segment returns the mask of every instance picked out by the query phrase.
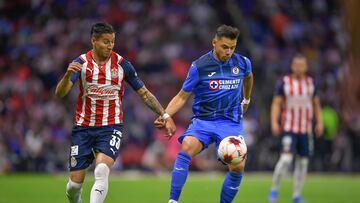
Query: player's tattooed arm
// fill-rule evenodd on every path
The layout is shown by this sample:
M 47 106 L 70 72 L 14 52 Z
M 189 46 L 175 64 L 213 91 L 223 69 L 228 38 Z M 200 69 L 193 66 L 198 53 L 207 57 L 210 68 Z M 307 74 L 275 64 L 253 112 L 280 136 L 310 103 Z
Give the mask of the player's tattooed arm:
M 145 86 L 136 91 L 138 92 L 137 93 L 145 104 L 153 111 L 159 115 L 163 115 L 165 113 L 164 109 L 155 96 L 154 96 Z
M 162 106 L 158 101 L 154 95 L 153 95 L 145 86 L 136 91 L 138 92 L 137 93 L 141 98 L 146 105 L 155 112 L 159 115 L 164 117 L 165 115 L 165 111 Z M 167 118 L 162 118 L 164 119 L 164 123 L 161 126 L 166 128 L 166 135 L 164 135 L 170 139 L 174 134 L 176 130 L 176 126 L 172 118 L 167 113 Z

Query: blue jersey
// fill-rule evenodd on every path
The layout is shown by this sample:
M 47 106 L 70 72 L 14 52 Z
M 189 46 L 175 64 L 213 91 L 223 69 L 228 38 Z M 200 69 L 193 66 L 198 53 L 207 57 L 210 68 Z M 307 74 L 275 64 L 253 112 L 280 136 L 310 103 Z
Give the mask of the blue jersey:
M 183 91 L 189 92 L 193 92 L 195 95 L 193 107 L 194 118 L 198 118 L 204 120 L 229 119 L 239 123 L 242 119 L 243 109 L 241 104 L 242 96 L 242 88 L 243 78 L 248 76 L 252 70 L 251 63 L 249 59 L 238 54 L 234 53 L 229 60 L 224 63 L 222 63 L 213 57 L 212 50 L 193 62 L 191 66 L 187 77 L 182 87 Z

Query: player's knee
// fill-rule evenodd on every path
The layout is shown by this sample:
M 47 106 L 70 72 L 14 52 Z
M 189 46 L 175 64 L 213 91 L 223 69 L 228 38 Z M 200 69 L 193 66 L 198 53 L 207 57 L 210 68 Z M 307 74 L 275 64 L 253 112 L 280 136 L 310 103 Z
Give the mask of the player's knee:
M 185 137 L 183 141 L 182 140 L 181 151 L 182 151 L 190 155 L 191 156 L 193 156 L 197 154 L 201 151 L 202 147 L 202 145 L 200 141 L 197 138 L 189 136 L 190 137 Z
M 282 155 L 281 153 L 280 161 L 286 164 L 290 164 L 291 163 L 293 159 L 293 155 L 289 153 L 283 153 Z
M 300 158 L 300 165 L 303 167 L 307 167 L 308 165 L 309 159 L 307 157 L 304 157 Z
M 193 151 L 192 148 L 191 144 L 187 143 L 184 143 L 184 141 L 181 147 L 181 151 L 182 151 L 190 155 L 193 154 L 191 152 Z
M 244 172 L 245 168 L 245 166 L 246 160 L 244 160 L 239 163 L 235 165 L 229 164 L 228 165 L 229 171 L 234 172 L 239 172 L 237 173 Z
M 108 166 L 107 165 L 103 163 L 100 163 L 96 165 L 94 172 L 95 179 L 107 179 L 109 175 L 110 170 Z
M 83 183 L 86 175 L 86 170 L 84 169 L 76 171 L 71 171 L 69 175 L 69 179 L 74 182 L 77 183 Z

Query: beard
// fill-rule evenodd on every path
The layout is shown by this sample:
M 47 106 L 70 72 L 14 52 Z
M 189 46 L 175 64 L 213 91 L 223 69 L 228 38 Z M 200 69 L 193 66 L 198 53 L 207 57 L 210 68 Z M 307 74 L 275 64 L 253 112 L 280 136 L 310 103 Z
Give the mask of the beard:
M 111 54 L 111 51 L 106 51 L 108 50 L 104 51 L 103 50 L 102 54 L 101 54 L 104 59 L 109 58 Z

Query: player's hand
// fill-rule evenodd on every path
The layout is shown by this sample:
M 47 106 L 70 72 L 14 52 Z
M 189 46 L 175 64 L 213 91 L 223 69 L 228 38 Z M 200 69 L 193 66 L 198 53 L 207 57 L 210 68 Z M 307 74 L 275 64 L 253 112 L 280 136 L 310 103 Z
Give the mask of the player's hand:
M 176 126 L 172 118 L 170 117 L 166 119 L 165 122 L 166 134 L 165 136 L 169 138 L 170 140 L 171 138 L 175 133 L 176 129 Z
M 242 102 L 241 100 L 241 105 L 243 109 L 243 113 L 247 112 L 250 102 L 250 99 L 243 98 Z
M 154 122 L 154 126 L 159 129 L 160 129 L 164 128 L 166 123 L 165 120 L 164 120 L 159 116 Z
M 172 118 L 170 117 L 165 120 L 160 117 L 162 116 L 159 116 L 154 122 L 154 126 L 159 129 L 161 129 L 165 128 L 166 132 L 165 131 L 166 135 L 164 135 L 170 139 L 174 134 L 176 130 L 176 126 Z
M 321 137 L 323 135 L 324 129 L 323 124 L 321 123 L 317 123 L 315 127 L 315 131 L 316 137 Z
M 82 65 L 78 62 L 71 62 L 68 67 L 67 69 L 67 73 L 70 74 L 77 73 L 75 72 L 81 71 L 82 67 Z
M 272 123 L 271 127 L 272 133 L 275 137 L 276 136 L 280 135 L 281 131 L 280 125 L 277 123 Z

